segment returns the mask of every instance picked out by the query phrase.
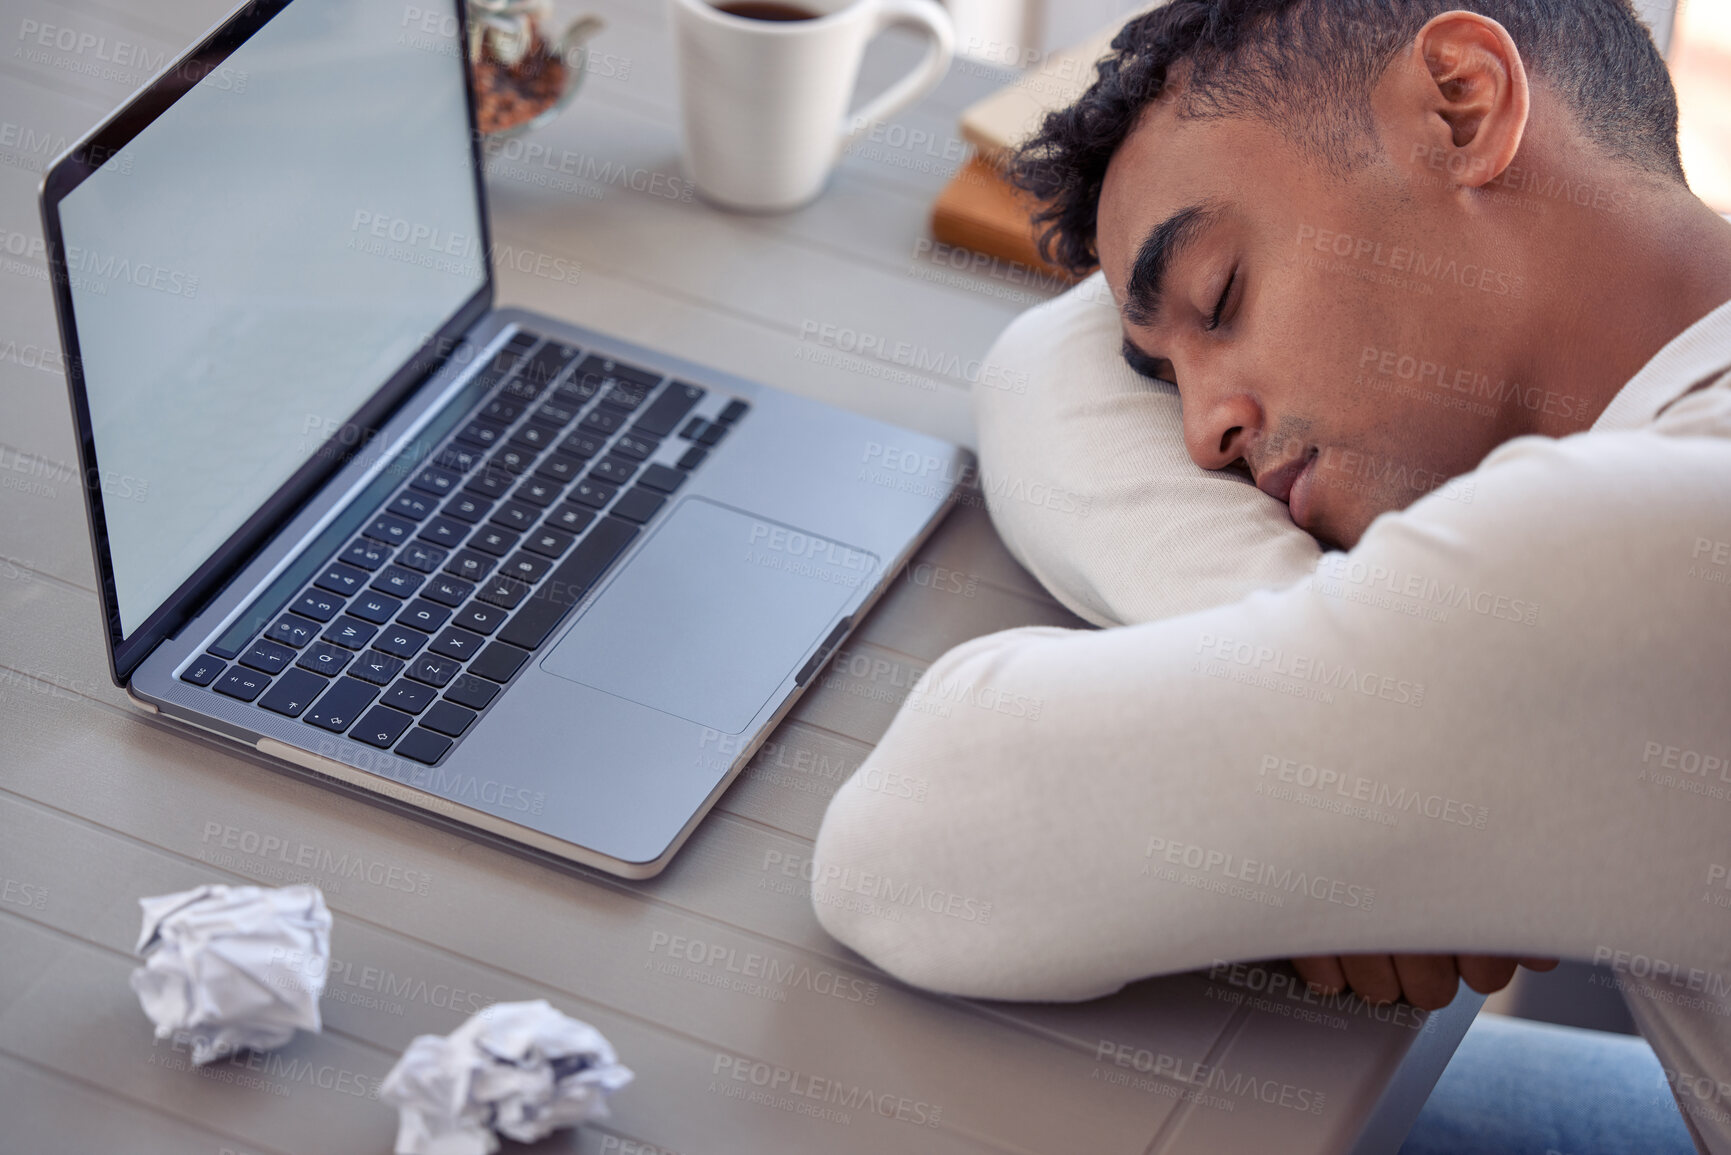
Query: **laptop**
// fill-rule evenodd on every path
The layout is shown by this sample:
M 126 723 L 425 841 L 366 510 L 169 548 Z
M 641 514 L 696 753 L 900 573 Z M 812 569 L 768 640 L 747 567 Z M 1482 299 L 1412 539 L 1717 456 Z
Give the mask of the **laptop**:
M 251 747 L 281 767 L 510 847 L 636 879 L 658 874 L 945 511 L 971 460 L 961 448 L 553 318 L 495 306 L 485 189 L 460 3 L 411 7 L 379 0 L 255 0 L 237 11 L 54 164 L 40 194 L 113 678 L 147 711 Z

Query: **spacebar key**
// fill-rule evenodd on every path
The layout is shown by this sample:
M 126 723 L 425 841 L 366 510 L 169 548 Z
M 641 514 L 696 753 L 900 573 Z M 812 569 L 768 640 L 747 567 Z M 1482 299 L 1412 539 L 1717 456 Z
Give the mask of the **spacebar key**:
M 600 520 L 567 557 L 535 590 L 526 604 L 498 634 L 498 639 L 530 650 L 538 648 L 571 608 L 581 599 L 639 532 L 639 527 L 610 516 Z

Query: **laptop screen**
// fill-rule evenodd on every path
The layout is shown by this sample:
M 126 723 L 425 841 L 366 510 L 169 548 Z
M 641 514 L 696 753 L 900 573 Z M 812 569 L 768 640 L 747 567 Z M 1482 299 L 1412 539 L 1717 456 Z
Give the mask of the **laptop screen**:
M 121 633 L 130 636 L 348 422 L 485 283 L 485 254 L 454 5 L 431 18 L 419 7 L 365 0 L 293 0 L 59 202 L 61 238 L 100 483 Z

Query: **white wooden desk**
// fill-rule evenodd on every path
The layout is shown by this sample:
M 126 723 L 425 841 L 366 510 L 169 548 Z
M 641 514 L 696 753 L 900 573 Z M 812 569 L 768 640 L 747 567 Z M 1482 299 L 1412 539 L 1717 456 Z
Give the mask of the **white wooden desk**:
M 881 734 L 914 672 L 963 639 L 1020 623 L 1076 624 L 1005 554 L 978 507 L 957 510 L 848 646 L 874 662 L 841 662 L 805 700 L 661 879 L 642 885 L 537 864 L 279 772 L 248 752 L 170 729 L 134 710 L 107 677 L 35 200 L 43 163 L 123 99 L 146 75 L 88 48 L 22 48 L 41 25 L 70 28 L 153 55 L 178 50 L 222 14 L 224 0 L 4 0 L 0 57 L 0 888 L 0 1150 L 9 1153 L 388 1152 L 396 1117 L 367 1095 L 415 1034 L 447 1032 L 488 1001 L 543 997 L 604 1030 L 638 1074 L 608 1125 L 554 1138 L 546 1149 L 628 1153 L 899 1152 L 1177 1153 L 1393 1151 L 1479 1002 L 1465 996 L 1421 1031 L 1352 1000 L 1324 1009 L 1260 990 L 1282 968 L 1151 981 L 1086 1006 L 1014 1006 L 929 997 L 891 981 L 827 938 L 778 864 L 807 855 L 827 798 Z M 686 198 L 678 167 L 671 66 L 660 3 L 606 0 L 597 63 L 579 100 L 556 124 L 500 155 L 490 182 L 502 298 L 939 435 L 969 442 L 968 367 L 1012 315 L 1042 295 L 1013 270 L 956 271 L 923 242 L 930 202 L 961 156 L 955 114 L 1004 76 L 964 65 L 933 96 L 845 160 L 828 194 L 804 212 L 769 219 L 725 215 Z M 184 1053 L 156 1044 L 127 984 L 141 897 L 214 881 L 277 884 L 303 874 L 322 885 L 337 919 L 323 1035 L 301 1037 L 275 1055 L 192 1073 Z M 868 59 L 868 86 L 901 67 L 915 46 L 890 40 Z M 792 1081 L 842 1088 L 826 1102 L 784 1093 Z M 784 1092 L 753 1099 L 758 1074 Z M 861 337 L 885 353 L 848 356 Z

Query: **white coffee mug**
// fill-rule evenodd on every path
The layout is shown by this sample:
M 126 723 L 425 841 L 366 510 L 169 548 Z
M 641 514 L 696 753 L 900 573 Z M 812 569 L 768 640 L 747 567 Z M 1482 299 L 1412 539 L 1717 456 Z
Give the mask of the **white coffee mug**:
M 703 0 L 672 0 L 683 115 L 684 154 L 689 176 L 703 197 L 726 207 L 762 211 L 794 209 L 817 196 L 845 146 L 860 133 L 927 93 L 944 77 L 954 53 L 954 27 L 946 11 L 932 0 L 796 0 L 799 7 L 818 14 L 813 19 L 778 21 L 732 15 Z M 931 42 L 916 68 L 854 114 L 847 111 L 867 43 L 880 32 L 894 24 L 911 24 L 926 30 Z

